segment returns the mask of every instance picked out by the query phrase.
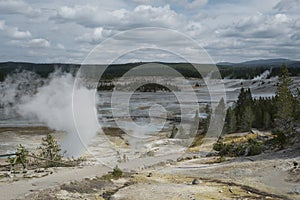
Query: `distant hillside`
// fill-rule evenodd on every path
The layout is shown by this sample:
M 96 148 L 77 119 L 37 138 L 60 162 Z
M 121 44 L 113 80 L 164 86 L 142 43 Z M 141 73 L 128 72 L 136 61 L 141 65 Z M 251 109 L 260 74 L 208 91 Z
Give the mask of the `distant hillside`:
M 218 66 L 226 66 L 243 67 L 281 67 L 283 63 L 289 67 L 300 67 L 300 61 L 296 61 L 287 59 L 280 58 L 278 59 L 264 59 L 247 61 L 239 63 L 235 63 L 225 62 L 217 63 Z
M 43 77 L 47 77 L 51 73 L 55 71 L 55 69 L 59 69 L 64 72 L 70 72 L 74 73 L 80 68 L 80 64 L 64 64 L 58 63 L 38 64 L 34 63 L 16 62 L 4 62 L 0 64 L 0 80 L 3 80 L 6 75 L 13 72 L 25 70 L 31 71 L 35 72 Z M 120 77 L 130 70 L 140 65 L 149 63 L 140 63 L 136 63 L 118 64 L 109 65 L 102 76 L 102 78 L 106 79 L 110 79 Z M 192 65 L 188 63 L 158 63 L 161 64 L 167 65 L 176 70 L 181 74 L 186 77 L 190 77 L 201 78 L 201 76 L 196 69 L 194 69 Z M 106 65 L 92 65 L 91 69 L 98 68 L 106 67 Z M 153 69 L 148 69 L 147 74 L 151 74 L 152 71 L 155 70 L 155 64 Z M 203 69 L 206 69 L 205 65 L 203 65 Z
M 270 72 L 271 77 L 279 75 L 281 66 L 284 64 L 288 67 L 291 76 L 300 76 L 300 61 L 297 61 L 285 59 L 263 59 L 261 60 L 255 60 L 238 63 L 234 63 L 226 62 L 218 63 L 217 65 L 222 75 L 222 77 L 233 78 L 242 78 L 251 79 L 267 70 L 271 71 Z
M 256 60 L 239 63 L 218 63 L 217 66 L 223 78 L 238 78 L 251 79 L 267 70 L 271 70 L 270 76 L 277 76 L 283 63 L 289 68 L 290 75 L 295 76 L 300 76 L 300 61 L 294 61 L 286 59 L 270 59 L 268 60 Z M 2 81 L 8 74 L 13 72 L 18 71 L 26 70 L 35 72 L 43 77 L 47 77 L 51 73 L 55 71 L 55 69 L 59 69 L 66 72 L 70 72 L 75 73 L 79 69 L 80 65 L 78 64 L 71 64 L 51 63 L 43 64 L 20 62 L 2 62 L 0 65 L 0 81 Z M 102 78 L 109 79 L 120 77 L 125 73 L 134 68 L 145 63 L 140 63 L 114 64 L 109 66 L 105 71 Z M 158 63 L 160 64 L 167 65 L 178 71 L 181 74 L 186 77 L 201 78 L 201 76 L 195 68 L 191 64 L 187 63 Z M 203 69 L 207 69 L 207 65 L 203 64 L 196 64 Z M 106 65 L 93 65 L 93 67 L 100 68 Z M 154 67 L 149 70 L 149 73 L 155 69 L 155 64 Z
M 34 63 L 18 62 L 3 62 L 1 63 L 0 64 L 0 73 L 5 76 L 6 75 L 12 72 L 25 70 L 32 71 L 33 71 L 44 77 L 48 76 L 51 73 L 55 71 L 55 69 L 60 69 L 63 71 L 69 72 L 72 71 L 77 70 L 79 67 L 79 65 L 75 64 L 64 64 L 56 63 L 38 64 Z

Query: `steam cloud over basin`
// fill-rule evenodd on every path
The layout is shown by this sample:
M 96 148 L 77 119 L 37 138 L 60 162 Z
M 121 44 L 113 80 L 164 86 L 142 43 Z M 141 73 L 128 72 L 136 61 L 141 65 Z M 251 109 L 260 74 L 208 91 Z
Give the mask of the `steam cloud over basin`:
M 27 119 L 35 118 L 44 123 L 50 128 L 65 131 L 68 133 L 62 142 L 62 149 L 67 151 L 67 156 L 79 156 L 84 149 L 84 144 L 88 142 L 96 133 L 98 129 L 98 124 L 96 120 L 92 120 L 95 118 L 93 110 L 95 109 L 94 98 L 94 94 L 92 90 L 89 90 L 84 87 L 73 88 L 74 84 L 74 77 L 70 74 L 55 72 L 57 73 L 52 74 L 49 83 L 37 89 L 37 93 L 32 96 L 24 96 L 21 104 L 17 106 L 17 112 Z M 75 124 L 73 116 L 77 118 L 79 123 Z M 75 109 L 73 114 L 73 104 L 78 104 Z M 83 133 L 80 138 L 77 132 Z M 75 113 L 80 112 L 80 116 Z M 72 95 L 74 95 L 74 101 L 73 101 Z

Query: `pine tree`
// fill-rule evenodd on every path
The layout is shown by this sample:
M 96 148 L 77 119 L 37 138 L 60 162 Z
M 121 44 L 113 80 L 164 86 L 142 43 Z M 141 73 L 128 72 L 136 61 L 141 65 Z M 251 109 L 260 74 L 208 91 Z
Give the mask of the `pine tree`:
M 300 91 L 298 87 L 295 95 L 294 104 L 294 119 L 298 121 L 299 119 L 300 121 Z
M 16 152 L 16 156 L 12 157 L 10 157 L 8 158 L 8 162 L 13 165 L 13 166 L 18 164 L 22 164 L 23 168 L 25 169 L 28 163 L 27 157 L 29 153 L 28 151 L 23 145 L 19 144 L 19 145 Z
M 49 134 L 46 134 L 48 135 L 43 138 L 42 139 L 42 143 L 40 147 L 39 146 L 40 152 L 39 156 L 43 158 L 47 159 L 46 163 L 48 167 L 54 166 L 56 165 L 55 162 L 51 162 L 54 161 L 61 161 L 63 156 L 61 155 L 63 154 L 61 151 L 60 145 L 57 142 L 57 141 L 53 135 Z
M 250 106 L 247 106 L 246 105 L 245 110 L 242 116 L 242 130 L 248 131 L 251 130 L 253 122 L 255 118 L 254 114 L 253 113 L 252 108 Z
M 243 111 L 243 107 L 245 96 L 245 91 L 243 87 L 242 87 L 237 100 L 236 103 L 235 107 L 235 111 L 237 119 L 237 124 L 238 128 L 240 128 L 241 122 L 241 118 Z
M 241 91 L 238 97 L 234 111 L 235 111 L 236 115 L 237 124 L 237 128 L 241 130 L 247 130 L 250 124 L 252 127 L 252 124 L 254 119 L 253 108 L 253 102 L 252 95 L 250 89 L 245 90 L 244 88 L 241 88 Z M 246 110 L 247 107 L 247 112 Z
M 253 101 L 253 111 L 255 118 L 255 119 L 253 123 L 253 127 L 260 128 L 264 127 L 263 126 L 263 116 L 264 110 L 263 103 L 264 105 L 264 100 L 261 96 L 259 99 Z
M 267 129 L 270 127 L 271 123 L 271 118 L 269 112 L 265 111 L 264 110 L 263 120 L 264 128 Z
M 236 131 L 237 129 L 237 125 L 236 116 L 234 111 L 230 106 L 227 110 L 225 122 L 225 132 L 228 133 L 232 133 Z
M 283 65 L 280 76 L 279 77 L 279 83 L 276 94 L 277 98 L 276 99 L 276 103 L 277 111 L 275 117 L 275 123 L 277 131 L 282 132 L 287 136 L 289 136 L 293 131 L 293 105 L 294 101 L 293 96 L 289 88 L 291 86 L 292 82 L 291 78 L 289 76 L 287 66 Z

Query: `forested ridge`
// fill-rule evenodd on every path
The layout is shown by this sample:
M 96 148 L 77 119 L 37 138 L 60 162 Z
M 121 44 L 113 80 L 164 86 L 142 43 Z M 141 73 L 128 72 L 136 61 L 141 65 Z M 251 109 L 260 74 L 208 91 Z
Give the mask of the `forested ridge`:
M 291 76 L 300 76 L 300 61 L 295 61 L 280 59 L 275 60 L 252 61 L 241 63 L 222 63 L 216 64 L 223 79 L 224 78 L 236 78 L 251 79 L 263 73 L 264 71 L 269 70 L 270 72 L 269 76 L 271 77 L 280 75 L 280 69 L 282 64 L 285 64 L 287 67 Z M 37 63 L 15 62 L 2 62 L 0 65 L 0 82 L 5 78 L 7 74 L 17 71 L 27 70 L 36 72 L 38 74 L 43 77 L 47 77 L 51 73 L 57 69 L 68 72 L 75 72 L 82 66 L 79 64 L 49 63 Z M 104 79 L 111 79 L 123 76 L 123 74 L 136 67 L 147 63 L 142 62 L 138 63 L 114 64 L 109 65 L 109 66 L 101 64 L 97 65 L 92 65 L 101 68 L 107 67 L 104 73 L 102 77 Z M 208 66 L 204 64 L 176 63 L 169 63 L 153 62 L 155 63 L 169 66 L 178 71 L 182 75 L 186 77 L 197 78 L 202 78 L 198 71 L 193 67 L 196 66 L 203 70 Z

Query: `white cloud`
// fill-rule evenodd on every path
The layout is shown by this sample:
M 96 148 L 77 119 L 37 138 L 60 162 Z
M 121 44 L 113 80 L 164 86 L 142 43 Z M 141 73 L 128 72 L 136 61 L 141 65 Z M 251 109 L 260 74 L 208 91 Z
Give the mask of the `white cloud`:
M 103 10 L 102 8 L 88 5 L 83 6 L 65 7 L 60 8 L 57 12 L 55 16 L 51 17 L 51 19 L 57 22 L 62 23 L 73 22 L 81 25 L 85 27 L 90 27 L 94 28 L 100 26 L 110 30 L 112 28 L 121 30 L 149 26 L 154 26 L 174 28 L 182 26 L 185 22 L 185 17 L 172 10 L 169 5 L 155 7 L 150 5 L 139 5 L 132 10 L 120 9 L 112 11 Z
M 289 26 L 290 24 L 290 20 L 288 16 L 284 14 L 268 15 L 264 15 L 260 13 L 257 14 L 249 17 L 246 17 L 238 21 L 234 24 L 228 26 L 225 28 L 217 30 L 220 34 L 226 37 L 232 37 L 253 38 L 271 38 L 283 35 L 283 34 L 287 34 L 290 28 Z
M 31 40 L 30 40 L 28 44 L 29 44 L 30 47 L 39 47 L 43 48 L 50 47 L 50 42 L 48 40 L 41 38 L 36 38 Z
M 50 1 L 24 0 L 0 0 L 0 26 L 1 60 L 27 59 L 40 61 L 64 61 L 75 60 L 80 62 L 94 46 L 110 36 L 125 30 L 143 27 L 155 27 L 170 28 L 190 36 L 207 49 L 211 55 L 218 60 L 236 61 L 253 59 L 259 55 L 267 57 L 287 57 L 299 59 L 300 31 L 300 0 L 273 0 L 263 1 L 259 0 L 239 1 L 179 0 L 132 0 L 131 2 L 123 0 L 106 1 L 94 0 L 61 1 L 57 0 Z M 189 49 L 180 41 L 167 35 L 159 35 L 154 32 L 151 36 L 160 41 L 162 45 L 168 45 L 175 49 L 180 48 Z M 141 46 L 149 47 L 150 41 L 145 41 L 143 34 L 149 33 L 142 33 L 138 35 L 119 38 L 123 43 L 136 43 Z M 160 59 L 159 55 L 152 55 L 132 54 L 131 60 L 140 59 L 151 57 Z M 111 53 L 115 52 L 118 46 L 111 49 Z M 30 56 L 28 50 L 32 50 Z
M 74 39 L 77 41 L 83 42 L 87 42 L 93 44 L 99 43 L 99 42 L 105 38 L 110 36 L 112 33 L 112 31 L 111 30 L 107 30 L 102 27 L 97 27 L 99 28 L 95 28 L 92 32 L 88 33 L 86 33 Z
M 30 38 L 32 36 L 30 32 L 28 31 L 19 31 L 18 28 L 15 27 L 12 31 L 12 37 L 18 39 Z
M 133 11 L 134 12 L 127 12 L 127 15 L 123 18 L 127 23 L 129 27 L 134 26 L 155 26 L 173 28 L 177 28 L 182 26 L 185 22 L 185 17 L 172 10 L 169 5 L 162 6 L 158 7 L 154 7 L 149 5 L 141 5 L 136 7 Z
M 63 44 L 59 43 L 57 45 L 58 50 L 59 49 L 60 49 L 64 50 L 65 48 Z
M 34 48 L 48 48 L 52 45 L 51 44 L 47 39 L 39 38 L 33 38 L 35 39 L 27 40 L 16 40 L 14 39 L 9 41 L 8 44 L 19 47 L 26 48 L 30 48 L 30 50 L 35 51 L 31 49 Z
M 16 39 L 23 39 L 30 38 L 32 36 L 30 31 L 26 30 L 27 31 L 22 31 L 17 27 L 10 26 L 6 25 L 5 21 L 3 20 L 1 21 L 0 22 L 0 30 L 2 30 L 8 37 Z
M 110 25 L 112 26 L 118 24 L 120 19 L 118 16 L 122 11 L 117 12 L 109 11 L 102 9 L 101 8 L 89 5 L 77 5 L 73 7 L 64 6 L 59 9 L 55 15 L 50 18 L 51 19 L 56 21 L 57 22 L 61 23 L 74 22 L 83 26 L 88 27 L 95 27 L 103 25 Z
M 279 14 L 281 13 L 275 15 L 275 21 L 278 23 L 284 23 L 289 21 L 289 19 L 286 14 Z
M 132 1 L 138 4 L 145 5 L 156 5 L 163 6 L 161 5 L 171 4 L 175 6 L 178 6 L 183 8 L 192 9 L 196 9 L 204 7 L 208 2 L 208 0 L 134 0 Z
M 59 10 L 58 15 L 62 17 L 62 18 L 71 19 L 75 19 L 76 17 L 76 12 L 80 12 L 81 9 L 77 7 L 77 9 L 73 9 L 69 7 L 63 6 L 65 7 L 63 7 Z
M 31 6 L 22 0 L 0 0 L 0 13 L 3 14 L 12 14 L 10 15 L 18 14 L 22 14 L 31 17 L 38 16 L 36 15 L 40 14 L 40 11 L 41 10 L 32 8 Z

